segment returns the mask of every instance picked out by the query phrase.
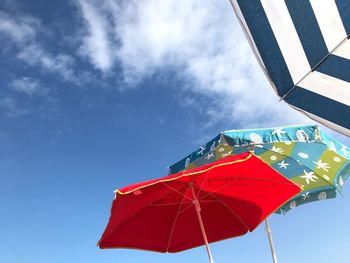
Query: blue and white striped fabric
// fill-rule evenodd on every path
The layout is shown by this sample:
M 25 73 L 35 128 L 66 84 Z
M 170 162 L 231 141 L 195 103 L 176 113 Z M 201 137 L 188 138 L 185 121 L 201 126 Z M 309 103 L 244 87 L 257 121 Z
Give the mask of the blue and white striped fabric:
M 350 136 L 350 0 L 230 0 L 259 62 L 266 74 L 270 82 L 280 97 L 293 107 L 329 127 Z

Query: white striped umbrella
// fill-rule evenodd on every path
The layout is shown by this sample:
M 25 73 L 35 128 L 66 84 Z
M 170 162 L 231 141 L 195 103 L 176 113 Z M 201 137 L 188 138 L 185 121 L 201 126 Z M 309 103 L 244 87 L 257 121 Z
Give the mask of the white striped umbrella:
M 232 5 L 259 63 L 279 97 L 293 107 L 315 120 L 343 134 L 350 135 L 350 4 L 350 0 L 258 0 L 231 0 Z

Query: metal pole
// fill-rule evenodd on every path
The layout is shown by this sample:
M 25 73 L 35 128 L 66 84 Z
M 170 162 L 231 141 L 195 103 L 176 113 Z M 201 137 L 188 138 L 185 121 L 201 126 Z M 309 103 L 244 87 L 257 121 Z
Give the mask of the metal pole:
M 276 255 L 274 246 L 272 237 L 270 225 L 268 220 L 267 217 L 265 221 L 266 225 L 266 230 L 269 242 L 270 247 L 273 260 L 274 263 L 277 263 L 277 257 Z
M 192 193 L 193 197 L 193 201 L 197 215 L 197 216 L 202 234 L 205 244 L 207 253 L 209 258 L 209 262 L 212 263 L 214 263 L 212 255 L 210 249 L 204 226 L 202 218 L 200 213 L 201 209 L 199 201 L 195 195 L 195 194 L 192 183 L 190 186 Z

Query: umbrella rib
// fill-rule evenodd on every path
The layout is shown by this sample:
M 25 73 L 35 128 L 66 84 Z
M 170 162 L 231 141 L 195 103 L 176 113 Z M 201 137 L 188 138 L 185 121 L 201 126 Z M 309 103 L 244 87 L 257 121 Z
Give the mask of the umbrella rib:
M 150 206 L 156 206 L 154 207 L 161 206 L 169 206 L 174 205 L 187 204 L 191 204 L 192 206 L 193 202 L 192 201 L 190 202 L 182 202 L 184 203 L 179 202 L 167 203 L 159 204 L 151 203 Z M 210 200 L 203 200 L 202 203 L 213 203 L 218 201 Z
M 324 57 L 305 75 L 298 81 L 297 81 L 291 89 L 280 98 L 280 101 L 285 99 L 289 94 L 295 90 L 300 82 L 301 82 L 313 72 L 326 60 L 327 60 L 332 53 L 333 53 L 350 38 L 350 34 L 349 34 L 334 48 Z
M 162 184 L 172 190 L 177 193 L 183 197 L 181 204 L 182 204 L 181 206 L 185 203 L 186 203 L 188 202 L 183 202 L 183 201 L 186 197 L 186 195 L 188 188 L 185 193 L 186 194 L 184 194 L 180 192 L 168 185 L 164 182 L 162 182 Z M 191 201 L 190 205 L 185 208 L 182 210 L 180 209 L 181 207 L 179 208 L 179 214 L 180 213 L 184 212 L 186 210 L 192 206 L 193 205 L 192 200 Z
M 250 229 L 240 217 L 236 212 L 223 201 L 214 195 L 215 194 L 209 193 L 209 195 L 210 195 L 220 202 L 223 205 L 237 218 L 238 218 L 240 222 L 241 222 L 244 227 L 246 227 L 247 230 L 250 231 Z
M 183 194 L 179 192 L 171 187 L 167 185 L 164 182 L 162 183 L 170 189 L 173 190 L 178 193 L 182 195 L 183 196 L 182 201 L 180 204 L 176 217 L 175 217 L 171 232 L 171 234 L 169 238 L 167 250 L 167 252 L 170 244 L 170 240 L 175 226 L 175 223 L 180 212 L 182 212 L 181 209 L 182 205 L 186 202 L 184 202 L 186 195 Z M 98 242 L 99 245 L 103 239 L 104 240 L 108 238 L 113 233 L 118 229 L 119 225 L 115 227 L 114 227 L 112 231 L 106 236 L 102 239 L 102 237 Z M 129 219 L 134 217 L 138 214 L 136 213 L 129 217 Z M 192 206 L 194 204 L 191 204 L 191 205 L 185 208 L 185 210 Z M 189 188 L 188 186 L 185 193 L 186 194 Z M 153 206 L 153 204 L 149 204 L 149 206 Z M 123 225 L 121 224 L 126 223 L 124 222 L 120 224 Z
M 166 251 L 168 252 L 169 250 L 170 244 L 173 234 L 175 227 L 176 222 L 178 217 L 179 216 L 182 205 L 186 197 L 186 194 L 189 189 L 189 188 L 188 186 L 185 192 L 185 196 L 184 194 L 182 200 L 180 204 L 177 212 L 174 219 L 171 230 L 168 241 L 167 246 L 167 247 Z M 168 188 L 172 189 L 171 187 Z M 166 185 L 165 183 L 164 185 Z M 178 192 L 177 190 L 176 192 Z
M 192 202 L 175 202 L 171 203 L 164 203 L 158 204 L 152 203 L 148 205 L 150 206 L 158 207 L 165 206 L 179 205 L 186 204 L 192 204 Z
M 211 171 L 211 170 L 207 172 L 203 180 L 203 184 L 202 182 L 201 186 L 196 186 L 199 190 L 197 195 L 196 198 L 198 199 L 199 196 L 202 190 L 202 188 L 204 185 L 204 184 L 208 177 Z
M 186 197 L 186 195 L 180 192 L 174 188 L 168 185 L 164 182 L 161 182 L 162 184 L 170 189 L 175 192 L 182 196 L 182 197 Z M 185 194 L 187 191 L 186 189 L 186 191 Z
M 219 178 L 221 179 L 216 178 L 212 180 L 225 180 L 230 179 L 231 181 L 224 185 L 218 188 L 214 191 L 212 192 L 216 192 L 222 189 L 223 189 L 229 185 L 234 183 L 236 181 L 241 180 L 252 179 L 258 181 L 263 181 L 276 183 L 283 184 L 290 184 L 290 182 L 283 182 L 275 180 L 271 180 L 262 178 Z M 210 195 L 210 193 L 207 193 L 207 194 L 197 199 L 200 200 L 201 200 Z M 198 187 L 195 185 L 194 185 L 194 186 Z

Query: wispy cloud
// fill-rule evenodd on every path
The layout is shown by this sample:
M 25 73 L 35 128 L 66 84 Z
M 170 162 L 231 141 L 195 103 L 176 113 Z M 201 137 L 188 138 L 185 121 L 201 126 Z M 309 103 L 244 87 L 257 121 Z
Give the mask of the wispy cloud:
M 113 62 L 113 50 L 110 43 L 109 38 L 108 29 L 110 25 L 109 24 L 106 18 L 96 7 L 87 1 L 81 0 L 79 2 L 81 9 L 81 13 L 84 18 L 85 23 L 86 27 L 86 35 L 83 39 L 79 50 L 82 55 L 87 57 L 91 60 L 93 65 L 98 69 L 104 72 L 110 70 L 112 66 Z
M 209 0 L 134 0 L 126 1 L 106 0 L 102 1 L 92 0 L 75 0 L 77 10 L 82 24 L 77 34 L 79 38 L 77 46 L 66 46 L 70 50 L 56 51 L 48 48 L 38 34 L 46 31 L 40 20 L 28 15 L 19 14 L 11 16 L 0 11 L 0 35 L 15 43 L 15 57 L 30 66 L 39 68 L 41 72 L 57 75 L 63 80 L 72 82 L 78 85 L 85 83 L 91 79 L 92 68 L 82 72 L 77 56 L 83 57 L 96 69 L 102 73 L 102 79 L 113 78 L 123 78 L 123 85 L 127 87 L 136 87 L 146 78 L 167 71 L 173 72 L 186 85 L 179 88 L 179 97 L 195 97 L 199 94 L 208 98 L 209 102 L 200 109 L 208 116 L 208 126 L 223 121 L 238 123 L 241 127 L 252 126 L 282 125 L 296 122 L 303 122 L 307 119 L 282 103 L 278 103 L 277 97 L 273 92 L 258 66 L 239 26 L 228 2 L 220 2 Z
M 16 100 L 10 97 L 3 97 L 5 98 L 0 98 L 0 113 L 2 113 L 10 117 L 16 117 L 27 113 L 27 111 L 19 108 L 19 107 L 17 104 Z
M 19 17 L 13 17 L 9 15 L 4 12 L 0 11 L 0 33 L 4 34 L 11 39 L 17 43 L 22 44 L 29 41 L 34 41 L 36 34 L 36 30 L 40 25 L 40 21 L 32 17 L 24 15 Z
M 12 81 L 10 85 L 10 87 L 16 91 L 16 92 L 24 94 L 31 96 L 36 96 L 34 95 L 40 96 L 44 96 L 48 94 L 49 90 L 43 86 L 41 82 L 39 80 L 28 77 L 22 77 L 20 78 Z
M 33 43 L 22 48 L 17 54 L 17 58 L 32 66 L 37 66 L 42 69 L 45 73 L 49 72 L 50 73 L 55 73 L 62 77 L 65 80 L 74 82 L 79 83 L 79 77 L 76 75 L 74 67 L 75 65 L 75 61 L 73 57 L 63 53 L 56 54 L 52 54 L 44 49 L 40 45 Z
M 29 15 L 23 14 L 9 15 L 6 13 L 0 11 L 0 35 L 11 44 L 6 47 L 12 50 L 17 58 L 22 61 L 31 66 L 39 67 L 44 73 L 52 73 L 62 77 L 63 80 L 75 82 L 78 85 L 84 78 L 82 77 L 87 77 L 84 72 L 78 74 L 79 70 L 75 66 L 75 58 L 72 56 L 65 53 L 53 53 L 48 51 L 43 44 L 38 41 L 38 33 L 44 34 L 45 30 L 40 20 Z
M 98 51 L 91 53 L 90 61 L 95 67 L 105 71 L 112 70 L 114 63 L 121 66 L 125 83 L 130 86 L 134 86 L 150 75 L 161 72 L 165 69 L 169 69 L 175 72 L 179 78 L 186 79 L 186 87 L 179 87 L 183 96 L 188 98 L 192 94 L 200 94 L 208 97 L 212 102 L 205 110 L 209 120 L 208 125 L 224 120 L 239 123 L 241 127 L 250 126 L 282 125 L 297 122 L 303 122 L 308 119 L 288 107 L 285 103 L 279 103 L 276 96 L 263 75 L 237 22 L 229 2 L 220 2 L 208 0 L 135 0 L 124 2 L 108 0 L 102 2 L 91 0 L 79 0 L 82 16 L 88 24 L 84 31 L 89 33 L 83 40 L 82 47 L 93 47 Z M 102 44 L 96 45 L 100 39 Z M 108 55 L 109 59 L 102 59 Z

